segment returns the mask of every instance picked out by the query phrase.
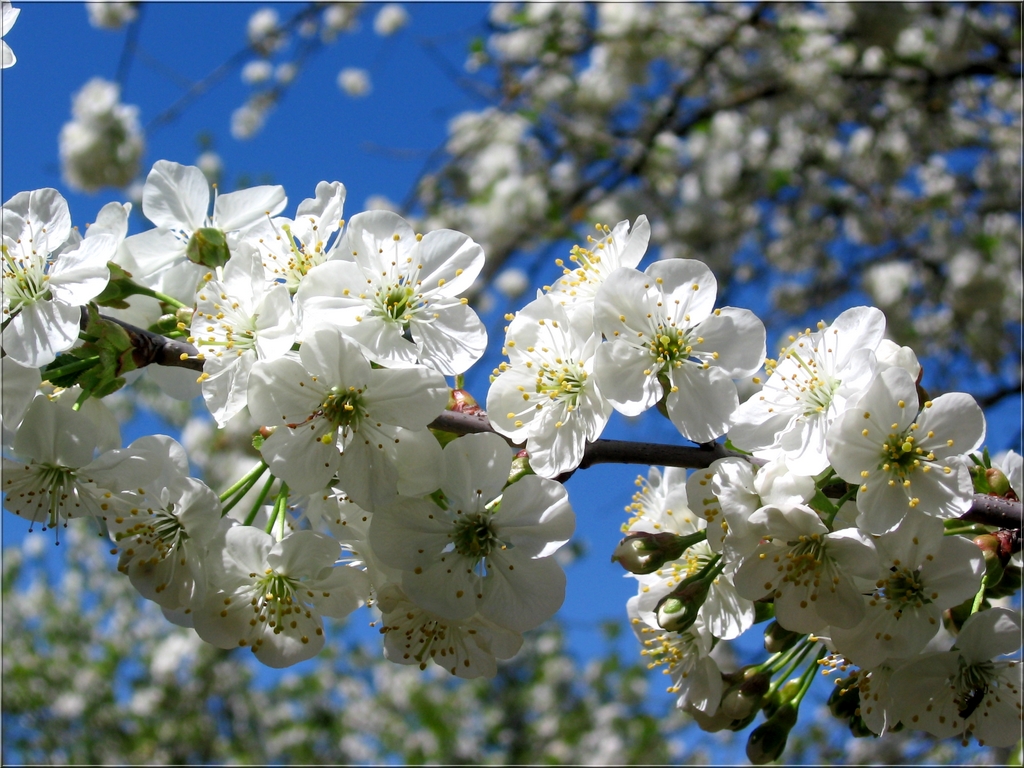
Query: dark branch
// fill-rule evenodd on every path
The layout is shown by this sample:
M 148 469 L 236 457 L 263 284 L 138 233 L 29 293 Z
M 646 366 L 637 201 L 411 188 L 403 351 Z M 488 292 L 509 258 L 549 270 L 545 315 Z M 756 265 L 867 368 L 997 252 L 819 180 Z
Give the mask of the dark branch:
M 166 337 L 105 315 L 99 315 L 103 320 L 120 325 L 128 334 L 134 348 L 132 356 L 137 369 L 153 364 L 174 367 L 180 367 L 202 372 L 203 368 L 203 360 L 197 357 L 198 351 L 194 346 L 186 342 Z M 88 312 L 84 306 L 82 310 L 81 328 L 85 329 L 88 319 Z
M 1013 529 L 1020 530 L 1022 526 L 1022 506 L 1021 502 L 988 495 L 976 494 L 972 508 L 959 519 L 1005 529 Z
M 587 445 L 579 469 L 605 463 L 651 465 L 701 469 L 706 468 L 717 459 L 732 456 L 743 458 L 756 464 L 762 463 L 757 459 L 726 449 L 722 444 L 712 443 L 696 446 L 684 446 L 602 439 Z M 117 323 L 127 331 L 135 347 L 133 358 L 139 368 L 152 364 L 181 367 L 202 372 L 203 360 L 196 357 L 198 353 L 194 346 L 103 316 L 107 320 Z M 1019 531 L 1022 527 L 1022 506 L 1020 502 L 980 494 L 975 496 L 971 510 L 961 516 L 962 520 Z M 458 435 L 462 435 L 495 431 L 486 415 L 446 411 L 429 424 L 430 428 Z M 563 483 L 573 474 L 574 470 L 556 478 Z M 511 447 L 522 449 L 522 445 L 505 438 Z

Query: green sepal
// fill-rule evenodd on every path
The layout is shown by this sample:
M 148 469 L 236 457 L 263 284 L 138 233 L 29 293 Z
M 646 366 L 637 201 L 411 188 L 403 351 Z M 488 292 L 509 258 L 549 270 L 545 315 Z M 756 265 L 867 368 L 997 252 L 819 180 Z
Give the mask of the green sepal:
M 187 244 L 186 253 L 188 259 L 193 262 L 211 268 L 223 266 L 230 259 L 230 253 L 224 232 L 218 228 L 206 227 L 195 231 Z
M 741 454 L 749 456 L 754 455 L 750 452 L 739 448 L 733 444 L 731 440 L 727 437 L 723 446 L 730 451 Z
M 252 441 L 252 445 L 255 450 L 260 451 L 266 439 L 264 436 L 257 432 L 257 433 L 253 435 Z
M 107 266 L 110 273 L 110 277 L 106 286 L 93 300 L 97 305 L 111 308 L 124 309 L 130 306 L 125 299 L 138 293 L 137 286 L 132 280 L 132 275 L 114 262 L 108 262 Z
M 88 319 L 82 334 L 88 341 L 60 355 L 57 359 L 43 369 L 43 378 L 56 386 L 66 388 L 78 384 L 87 397 L 102 398 L 120 389 L 125 383 L 122 374 L 137 368 L 133 358 L 134 346 L 128 333 L 120 324 L 101 318 L 95 303 L 87 307 Z M 60 375 L 59 371 L 73 367 L 76 361 L 92 363 Z M 47 372 L 53 372 L 53 376 L 47 377 Z
M 442 447 L 442 448 L 460 436 L 456 434 L 444 430 L 434 429 L 431 428 L 430 431 L 434 436 Z

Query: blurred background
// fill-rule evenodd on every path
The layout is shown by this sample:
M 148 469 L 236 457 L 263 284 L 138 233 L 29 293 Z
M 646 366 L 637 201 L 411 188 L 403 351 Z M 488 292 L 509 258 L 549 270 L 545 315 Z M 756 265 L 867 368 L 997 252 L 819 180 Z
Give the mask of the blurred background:
M 134 201 L 131 233 L 148 228 L 139 204 L 146 172 L 160 158 L 199 166 L 223 193 L 254 184 L 282 184 L 290 197 L 285 216 L 324 179 L 347 185 L 346 218 L 364 209 L 389 208 L 411 219 L 419 232 L 450 226 L 483 244 L 488 262 L 471 299 L 490 331 L 489 354 L 466 376 L 466 386 L 482 403 L 500 354 L 504 318 L 562 273 L 555 263 L 598 224 L 649 216 L 653 240 L 641 269 L 657 258 L 699 258 L 719 279 L 719 304 L 752 308 L 767 325 L 769 357 L 788 334 L 867 302 L 885 310 L 890 337 L 919 353 L 928 392 L 969 391 L 986 410 L 990 451 L 1021 450 L 1021 122 L 1020 5 L 1012 4 L 657 4 L 23 3 L 17 23 L 4 37 L 19 61 L 2 72 L 2 196 L 50 185 L 61 191 L 80 230 L 107 201 Z M 675 709 L 660 674 L 647 671 L 624 613 L 636 583 L 609 561 L 641 466 L 601 466 L 578 472 L 567 484 L 579 523 L 566 559 L 566 604 L 491 681 L 459 681 L 386 663 L 366 609 L 332 631 L 324 654 L 281 673 L 257 667 L 246 654 L 207 647 L 137 597 L 91 530 L 72 531 L 59 547 L 11 515 L 3 520 L 3 762 L 264 762 L 731 763 L 742 761 L 745 733 L 704 734 Z M 900 733 L 855 740 L 821 708 L 829 687 L 822 683 L 783 759 L 788 763 L 1005 762 L 1007 754 Z M 168 401 L 140 381 L 115 399 L 125 442 L 157 430 L 180 437 L 208 479 L 234 480 L 233 436 L 217 433 L 192 404 Z M 604 437 L 685 444 L 673 426 L 652 412 L 636 420 L 614 416 Z M 724 667 L 758 655 L 757 630 L 716 651 Z

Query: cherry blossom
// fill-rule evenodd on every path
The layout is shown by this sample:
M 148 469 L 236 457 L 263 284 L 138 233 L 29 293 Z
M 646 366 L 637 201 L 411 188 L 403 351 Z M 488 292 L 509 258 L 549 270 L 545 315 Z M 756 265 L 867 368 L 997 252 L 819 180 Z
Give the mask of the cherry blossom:
M 459 621 L 477 614 L 517 633 L 538 626 L 558 609 L 564 597 L 565 576 L 552 554 L 571 537 L 576 522 L 564 488 L 553 481 L 530 474 L 505 488 L 514 454 L 497 434 L 466 435 L 445 446 L 442 496 L 439 500 L 403 497 L 372 517 L 369 542 L 383 563 L 402 570 L 402 590 L 418 605 L 447 619 Z
M 486 331 L 467 301 L 458 297 L 470 287 L 484 264 L 483 250 L 469 236 L 450 230 L 440 230 L 417 236 L 405 220 L 389 211 L 370 211 L 352 217 L 335 249 L 339 256 L 353 261 L 330 260 L 309 272 L 296 294 L 301 339 L 328 325 L 338 328 L 360 345 L 370 359 L 383 365 L 398 366 L 422 363 L 448 376 L 463 372 L 481 356 L 486 345 Z
M 286 667 L 316 655 L 324 644 L 322 617 L 344 618 L 367 599 L 368 583 L 365 573 L 354 568 L 335 565 L 340 553 L 340 545 L 326 536 L 310 531 L 296 531 L 278 542 L 270 535 L 249 526 L 236 525 L 225 528 L 211 544 L 207 571 L 208 591 L 206 599 L 192 611 L 196 632 L 206 641 L 220 648 L 249 647 L 262 663 L 275 668 Z
M 611 413 L 612 406 L 602 395 L 593 370 L 593 359 L 600 340 L 588 330 L 582 332 L 552 296 L 542 296 L 519 311 L 508 326 L 505 347 L 510 362 L 500 364 L 488 393 L 487 408 L 494 428 L 517 443 L 526 442 L 531 468 L 543 477 L 553 477 L 578 467 L 586 444 L 598 439 Z
M 610 341 L 599 347 L 594 365 L 605 395 L 616 409 L 628 416 L 636 416 L 664 398 L 668 416 L 684 436 L 696 442 L 709 442 L 728 431 L 738 400 L 733 379 L 753 374 L 764 362 L 764 326 L 749 310 L 732 308 L 714 309 L 717 282 L 709 269 L 698 261 L 671 260 L 655 263 L 644 273 L 622 267 L 611 274 L 597 294 L 594 313 L 595 327 Z
M 882 533 L 895 527 L 909 509 L 918 508 L 927 514 L 943 518 L 955 517 L 967 511 L 973 499 L 973 487 L 963 455 L 975 450 L 982 442 L 985 431 L 985 417 L 973 398 L 963 393 L 949 393 L 919 405 L 915 383 L 905 368 L 893 367 L 879 374 L 866 392 L 837 419 L 827 436 L 828 456 L 837 474 L 848 482 L 860 484 L 857 503 L 860 514 L 857 525 L 873 533 Z

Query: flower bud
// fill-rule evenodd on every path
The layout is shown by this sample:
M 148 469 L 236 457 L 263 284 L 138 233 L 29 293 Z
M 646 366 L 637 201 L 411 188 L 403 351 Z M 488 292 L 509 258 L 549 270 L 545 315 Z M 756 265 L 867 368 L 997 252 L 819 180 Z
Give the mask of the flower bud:
M 998 537 L 991 534 L 984 534 L 975 537 L 973 541 L 980 548 L 984 558 L 986 567 L 984 578 L 985 587 L 996 585 L 1002 580 L 1004 565 L 1001 555 L 1002 546 Z
M 1001 497 L 1005 497 L 1011 488 L 1009 481 L 1005 474 L 999 468 L 988 468 L 985 472 L 985 476 L 989 486 L 990 493 Z
M 223 231 L 210 227 L 195 230 L 187 245 L 186 254 L 190 261 L 211 268 L 222 266 L 230 259 L 230 252 Z
M 799 691 L 801 686 L 801 682 L 799 678 L 793 678 L 788 681 L 782 686 L 763 698 L 761 707 L 767 717 L 770 718 L 785 704 L 789 702 L 796 696 Z
M 783 652 L 790 649 L 804 634 L 794 632 L 783 627 L 774 619 L 766 628 L 764 634 L 764 647 L 770 653 L 776 653 Z
M 176 314 L 165 314 L 160 316 L 151 327 L 151 330 L 160 333 L 166 333 L 177 329 L 178 321 Z
M 689 546 L 704 538 L 703 531 L 696 537 L 692 535 L 684 537 L 670 532 L 653 533 L 634 530 L 621 540 L 612 555 L 611 562 L 619 562 L 627 572 L 635 574 L 649 574 L 659 569 L 666 563 L 680 558 Z
M 759 709 L 763 696 L 770 689 L 771 675 L 763 672 L 757 672 L 751 669 L 751 674 L 740 684 L 731 688 L 724 695 L 720 706 L 725 713 L 737 720 L 743 719 Z
M 526 476 L 531 475 L 535 473 L 529 463 L 529 457 L 525 450 L 522 450 L 517 453 L 512 462 L 509 477 L 506 486 L 514 483 Z
M 696 620 L 699 611 L 706 599 L 710 585 L 708 581 L 701 579 L 685 582 L 660 601 L 656 610 L 658 624 L 667 631 L 682 632 L 689 628 Z
M 450 390 L 449 400 L 446 410 L 462 413 L 474 414 L 473 415 L 482 413 L 482 409 L 475 398 L 466 390 L 461 387 Z
M 797 721 L 798 709 L 789 702 L 780 707 L 776 713 L 764 723 L 753 730 L 749 736 L 746 748 L 746 754 L 751 763 L 758 765 L 765 764 L 778 759 L 784 751 L 788 738 L 789 733 Z

